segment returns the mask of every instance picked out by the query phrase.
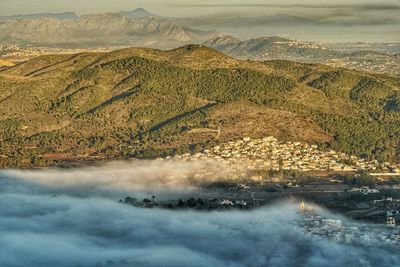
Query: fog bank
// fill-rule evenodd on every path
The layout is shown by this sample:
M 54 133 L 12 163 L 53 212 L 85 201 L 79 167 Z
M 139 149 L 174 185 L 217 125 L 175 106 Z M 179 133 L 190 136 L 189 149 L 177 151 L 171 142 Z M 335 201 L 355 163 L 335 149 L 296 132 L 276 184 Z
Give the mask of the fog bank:
M 231 267 L 260 266 L 395 266 L 400 260 L 400 255 L 383 247 L 346 245 L 311 236 L 294 226 L 294 222 L 299 218 L 297 203 L 281 203 L 273 206 L 250 211 L 202 212 L 188 211 L 176 211 L 138 208 L 118 203 L 116 196 L 123 196 L 126 191 L 133 192 L 146 190 L 173 191 L 174 187 L 181 189 L 192 187 L 191 175 L 177 179 L 158 180 L 163 178 L 165 173 L 179 171 L 190 173 L 196 169 L 196 165 L 172 165 L 156 162 L 144 162 L 131 165 L 116 163 L 103 167 L 61 171 L 50 170 L 32 171 L 0 171 L 0 266 L 133 266 L 148 267 L 227 266 Z
M 3 176 L 18 180 L 20 189 L 24 192 L 29 191 L 32 186 L 41 186 L 38 190 L 52 194 L 60 193 L 69 194 L 76 196 L 104 196 L 113 197 L 132 192 L 152 193 L 150 192 L 167 193 L 187 192 L 195 189 L 202 184 L 225 180 L 232 174 L 241 169 L 245 170 L 244 166 L 235 165 L 235 169 L 230 165 L 214 161 L 184 161 L 135 160 L 131 161 L 113 162 L 100 166 L 66 169 L 53 169 L 26 171 L 22 170 L 9 170 L 1 172 Z M 0 186 L 0 191 L 6 189 L 7 185 Z

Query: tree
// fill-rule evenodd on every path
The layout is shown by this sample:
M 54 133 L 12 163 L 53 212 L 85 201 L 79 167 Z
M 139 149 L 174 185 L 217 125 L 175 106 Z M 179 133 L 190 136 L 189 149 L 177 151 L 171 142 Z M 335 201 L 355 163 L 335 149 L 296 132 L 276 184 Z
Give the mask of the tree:
M 187 206 L 192 208 L 196 206 L 196 200 L 192 197 L 190 198 L 186 201 Z

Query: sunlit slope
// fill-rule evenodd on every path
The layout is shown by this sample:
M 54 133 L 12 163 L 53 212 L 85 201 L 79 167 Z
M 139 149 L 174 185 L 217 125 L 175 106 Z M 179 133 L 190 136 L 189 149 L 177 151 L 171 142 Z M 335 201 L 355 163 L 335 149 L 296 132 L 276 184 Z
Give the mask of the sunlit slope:
M 84 53 L 73 55 L 60 55 L 42 56 L 15 66 L 3 67 L 0 72 L 0 116 L 1 164 L 5 166 L 46 164 L 42 158 L 106 157 L 108 158 L 153 155 L 159 151 L 171 153 L 197 149 L 216 143 L 248 136 L 257 137 L 273 135 L 280 139 L 322 143 L 329 147 L 351 153 L 373 157 L 392 159 L 399 155 L 400 121 L 399 79 L 318 65 L 303 64 L 284 61 L 254 62 L 234 59 L 209 48 L 191 45 L 168 51 L 138 48 L 125 49 L 108 53 Z

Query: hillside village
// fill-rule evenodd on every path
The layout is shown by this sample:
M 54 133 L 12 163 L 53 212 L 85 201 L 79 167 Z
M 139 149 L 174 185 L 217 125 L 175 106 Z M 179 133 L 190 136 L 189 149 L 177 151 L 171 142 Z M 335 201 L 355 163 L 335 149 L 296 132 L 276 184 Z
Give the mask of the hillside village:
M 46 55 L 52 55 L 73 54 L 87 52 L 105 52 L 114 50 L 122 48 L 116 46 L 100 48 L 65 48 L 43 47 L 25 47 L 14 45 L 0 45 L 0 58 L 3 62 L 7 61 L 15 63 L 21 62 L 35 57 Z M 0 63 L 0 66 L 7 66 L 3 63 Z
M 386 227 L 382 225 L 379 227 L 371 227 L 371 225 L 352 221 L 344 221 L 338 218 L 331 218 L 318 214 L 313 210 L 304 208 L 304 204 L 303 202 L 301 207 L 302 211 L 302 220 L 296 221 L 295 226 L 316 237 L 324 237 L 337 242 L 348 243 L 356 243 L 361 245 L 372 244 L 380 245 L 391 244 L 400 245 L 400 234 L 399 230 L 394 223 L 390 225 L 388 220 Z
M 168 157 L 165 159 L 194 160 L 214 160 L 232 163 L 245 164 L 248 169 L 254 169 L 263 168 L 275 170 L 314 171 L 325 171 L 348 172 L 360 170 L 368 170 L 372 175 L 383 173 L 387 175 L 400 175 L 400 163 L 380 162 L 376 160 L 370 161 L 352 155 L 350 156 L 343 153 L 331 150 L 325 151 L 319 149 L 318 145 L 298 142 L 282 142 L 271 136 L 259 139 L 253 139 L 246 137 L 242 139 L 221 144 L 214 147 L 195 154 L 188 153 L 183 155 L 177 155 L 173 157 Z
M 357 57 L 356 56 L 348 57 L 348 56 L 329 59 L 326 60 L 325 64 L 334 67 L 339 67 L 352 69 L 371 72 L 372 73 L 378 73 L 391 75 L 395 77 L 399 75 L 400 73 L 399 57 L 391 55 L 375 53 L 371 53 L 370 55 L 365 55 Z

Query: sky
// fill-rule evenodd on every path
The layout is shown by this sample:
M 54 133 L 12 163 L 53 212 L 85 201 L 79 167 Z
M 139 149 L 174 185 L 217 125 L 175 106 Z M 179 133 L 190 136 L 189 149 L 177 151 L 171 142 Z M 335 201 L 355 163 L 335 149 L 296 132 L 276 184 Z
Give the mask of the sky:
M 352 0 L 351 2 L 347 0 L 303 0 L 300 2 L 297 0 L 282 0 L 278 2 L 271 0 L 204 0 L 200 1 L 194 0 L 0 0 L 0 15 L 11 15 L 50 12 L 60 12 L 71 11 L 79 14 L 83 14 L 105 12 L 115 12 L 123 10 L 131 10 L 139 7 L 143 7 L 159 15 L 180 17 L 191 16 L 204 16 L 212 14 L 217 14 L 228 13 L 246 15 L 263 15 L 273 12 L 290 11 L 288 12 L 309 13 L 313 9 L 316 14 L 315 10 L 354 10 L 361 9 L 366 10 L 370 9 L 393 10 L 393 5 L 399 5 L 398 0 Z

